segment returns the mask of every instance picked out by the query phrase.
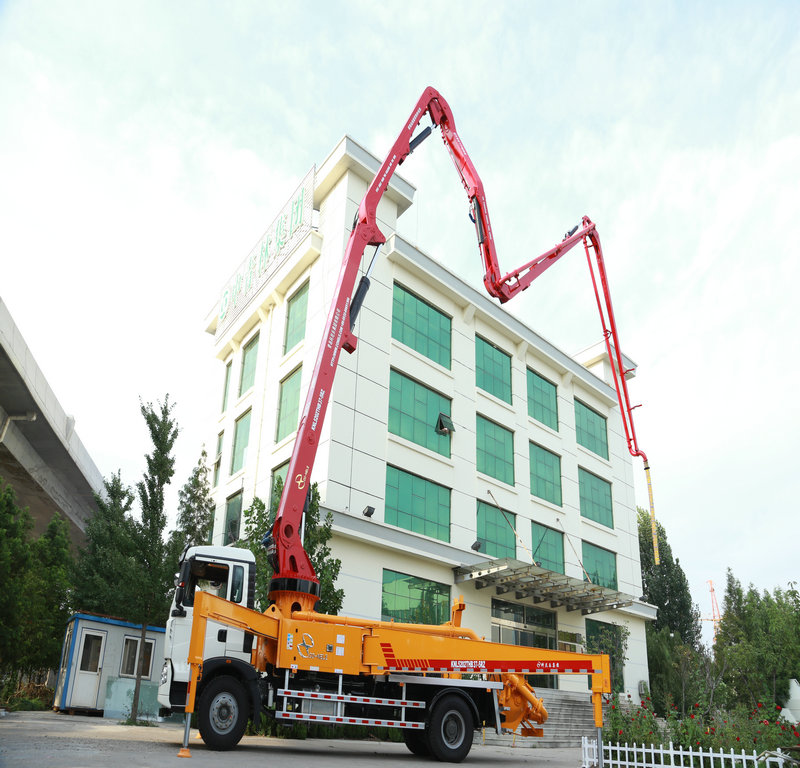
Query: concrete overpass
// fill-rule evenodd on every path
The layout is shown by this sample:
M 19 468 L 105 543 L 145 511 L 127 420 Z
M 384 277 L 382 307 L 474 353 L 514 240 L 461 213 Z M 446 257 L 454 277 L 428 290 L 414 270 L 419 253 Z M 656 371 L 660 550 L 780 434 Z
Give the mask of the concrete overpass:
M 49 386 L 2 299 L 0 299 L 0 478 L 13 487 L 19 506 L 29 508 L 34 521 L 34 534 L 43 532 L 55 511 L 59 511 L 68 523 L 73 544 L 83 544 L 86 521 L 95 511 L 93 494 L 103 489 L 103 477 L 74 431 L 74 419 L 66 414 Z

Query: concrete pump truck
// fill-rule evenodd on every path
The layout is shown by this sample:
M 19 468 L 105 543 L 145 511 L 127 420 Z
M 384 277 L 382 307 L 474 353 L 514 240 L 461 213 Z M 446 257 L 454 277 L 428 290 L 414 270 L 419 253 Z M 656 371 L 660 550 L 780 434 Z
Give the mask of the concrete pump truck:
M 188 752 L 190 713 L 197 712 L 201 738 L 210 749 L 229 750 L 241 740 L 249 719 L 260 719 L 262 711 L 282 722 L 377 725 L 401 729 L 410 752 L 449 762 L 461 762 L 470 751 L 474 731 L 485 725 L 500 731 L 540 736 L 548 713 L 525 679 L 528 674 L 578 674 L 590 676 L 595 726 L 602 729 L 602 696 L 611 692 L 608 656 L 486 642 L 462 624 L 463 598 L 455 599 L 449 621 L 441 625 L 405 624 L 316 613 L 320 583 L 301 541 L 301 526 L 320 433 L 326 414 L 341 349 L 351 353 L 356 349 L 355 323 L 370 284 L 370 273 L 385 239 L 376 222 L 376 209 L 396 169 L 438 127 L 466 191 L 485 272 L 484 283 L 490 294 L 505 303 L 580 242 L 590 263 L 598 270 L 600 285 L 592 274 L 630 453 L 644 457 L 636 443 L 618 339 L 596 226 L 586 217 L 556 247 L 506 275 L 500 273 L 483 185 L 457 133 L 450 106 L 434 88 L 425 89 L 362 199 L 350 234 L 302 414 L 274 525 L 264 541 L 273 571 L 267 610 L 254 611 L 255 561 L 249 550 L 218 546 L 191 547 L 183 553 L 167 629 L 165 659 L 159 690 L 161 707 L 186 714 L 183 754 Z M 354 288 L 366 246 L 375 247 L 372 263 Z M 426 113 L 432 124 L 413 135 Z

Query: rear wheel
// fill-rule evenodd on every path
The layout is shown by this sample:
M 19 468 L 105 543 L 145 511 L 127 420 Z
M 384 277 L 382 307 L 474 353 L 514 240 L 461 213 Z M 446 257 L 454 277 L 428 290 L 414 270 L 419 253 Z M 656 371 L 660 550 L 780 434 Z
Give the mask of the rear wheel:
M 427 735 L 425 731 L 421 729 L 403 729 L 403 735 L 404 741 L 409 751 L 415 755 L 422 756 L 430 756 L 430 750 L 427 741 Z
M 236 746 L 243 736 L 249 716 L 249 705 L 245 688 L 238 679 L 226 675 L 215 678 L 206 685 L 200 697 L 198 709 L 199 730 L 205 744 L 213 750 L 229 750 Z
M 446 694 L 435 705 L 428 724 L 428 735 L 427 742 L 431 754 L 440 761 L 453 762 L 462 762 L 471 749 L 474 726 L 472 713 L 466 701 L 459 694 Z

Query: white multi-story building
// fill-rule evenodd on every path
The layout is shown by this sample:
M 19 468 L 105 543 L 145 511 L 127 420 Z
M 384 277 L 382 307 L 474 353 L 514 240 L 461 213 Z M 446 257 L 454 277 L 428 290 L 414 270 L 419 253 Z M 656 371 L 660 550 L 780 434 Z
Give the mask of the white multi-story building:
M 494 640 L 569 650 L 584 648 L 588 636 L 610 623 L 629 628 L 624 684 L 632 694 L 648 676 L 644 624 L 656 610 L 636 599 L 642 590 L 632 471 L 614 391 L 603 379 L 604 355 L 584 359 L 598 375 L 551 344 L 396 232 L 397 219 L 412 203 L 414 188 L 396 174 L 378 208 L 378 222 L 387 239 L 372 275 L 372 284 L 355 330 L 359 340 L 355 354 L 342 356 L 312 476 L 334 521 L 333 555 L 342 560 L 343 615 L 444 622 L 453 598 L 465 596 L 465 625 Z M 268 501 L 274 476 L 285 474 L 354 214 L 380 162 L 352 139 L 345 136 L 319 168 L 313 168 L 223 290 L 219 306 L 208 316 L 207 331 L 214 334 L 222 394 L 212 478 L 217 507 L 213 536 L 215 545 L 236 542 L 243 512 L 256 496 Z M 586 691 L 585 678 L 541 676 L 536 685 Z

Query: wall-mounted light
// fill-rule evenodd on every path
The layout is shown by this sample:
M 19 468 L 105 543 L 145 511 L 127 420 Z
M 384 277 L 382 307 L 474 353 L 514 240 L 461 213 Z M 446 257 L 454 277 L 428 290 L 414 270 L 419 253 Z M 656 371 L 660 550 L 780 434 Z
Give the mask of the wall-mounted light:
M 362 513 L 364 517 L 370 518 L 372 517 L 375 511 L 375 507 L 369 505 L 364 508 L 364 509 Z
M 481 549 L 481 544 L 480 540 L 476 540 L 471 546 L 471 549 L 477 552 Z

